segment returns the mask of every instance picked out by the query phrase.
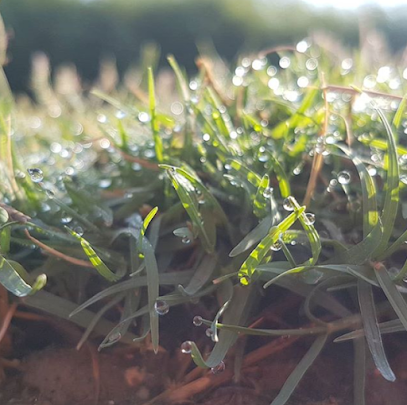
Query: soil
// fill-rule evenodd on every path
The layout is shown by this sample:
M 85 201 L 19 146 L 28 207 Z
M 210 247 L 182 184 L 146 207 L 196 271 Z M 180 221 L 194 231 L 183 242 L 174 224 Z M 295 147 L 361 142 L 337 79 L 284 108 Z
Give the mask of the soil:
M 3 359 L 1 363 L 5 371 L 0 397 L 0 405 L 219 405 L 266 405 L 271 403 L 292 371 L 306 352 L 312 341 L 306 338 L 284 337 L 275 339 L 255 337 L 246 340 L 248 352 L 243 358 L 243 365 L 238 376 L 234 374 L 234 360 L 238 355 L 239 350 L 234 348 L 226 359 L 226 371 L 215 375 L 209 371 L 195 368 L 189 356 L 181 353 L 179 347 L 184 337 L 168 332 L 168 325 L 184 319 L 181 313 L 174 313 L 175 320 L 167 319 L 162 326 L 162 347 L 155 356 L 148 342 L 142 345 L 130 346 L 119 344 L 98 353 L 96 344 L 100 338 L 88 342 L 78 351 L 75 347 L 82 332 L 66 322 L 45 317 L 46 322 L 13 321 L 8 333 L 0 346 Z M 305 375 L 287 404 L 292 405 L 351 405 L 353 401 L 353 347 L 351 343 L 329 343 Z M 407 353 L 404 333 L 386 336 L 385 343 L 391 365 L 397 377 L 395 384 L 385 381 L 374 368 L 369 362 L 366 382 L 366 405 L 407 405 Z M 278 318 L 271 322 L 269 318 L 267 327 L 276 327 L 270 323 L 279 323 Z M 199 347 L 205 347 L 205 341 L 198 340 Z M 285 309 L 296 305 L 284 303 Z

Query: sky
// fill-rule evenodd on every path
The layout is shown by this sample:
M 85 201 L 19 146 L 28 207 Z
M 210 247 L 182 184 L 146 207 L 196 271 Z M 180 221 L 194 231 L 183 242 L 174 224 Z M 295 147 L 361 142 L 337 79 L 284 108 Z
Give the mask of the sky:
M 407 5 L 407 0 L 365 0 L 307 0 L 307 2 L 312 4 L 316 6 L 333 6 L 337 8 L 344 9 L 354 9 L 360 6 L 365 5 L 370 3 L 374 3 L 384 7 L 396 6 L 401 5 Z

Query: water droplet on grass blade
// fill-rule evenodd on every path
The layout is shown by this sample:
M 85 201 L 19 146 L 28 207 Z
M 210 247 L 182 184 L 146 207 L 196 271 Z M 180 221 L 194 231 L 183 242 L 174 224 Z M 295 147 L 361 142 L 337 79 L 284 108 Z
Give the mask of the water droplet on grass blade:
M 118 110 L 115 115 L 116 115 L 116 118 L 120 119 L 124 119 L 122 118 L 126 117 L 126 113 L 121 110 Z
M 264 198 L 268 199 L 269 198 L 273 195 L 272 194 L 273 189 L 269 187 L 268 187 L 264 190 L 263 194 Z
M 285 69 L 289 67 L 291 63 L 291 62 L 290 58 L 286 57 L 282 57 L 279 62 L 280 67 L 283 69 Z
M 271 250 L 276 251 L 278 251 L 282 249 L 282 243 L 279 241 L 277 241 L 271 246 Z
M 38 168 L 31 168 L 33 169 L 28 169 L 27 171 L 30 176 L 32 181 L 36 183 L 38 183 L 42 181 L 44 177 L 43 174 L 42 170 Z
M 224 371 L 226 367 L 224 362 L 222 361 L 216 366 L 211 368 L 211 372 L 212 374 L 216 374 L 220 373 Z
M 148 113 L 144 112 L 141 112 L 138 114 L 138 118 L 141 123 L 146 123 L 150 121 L 150 117 Z
M 169 306 L 167 302 L 162 300 L 159 300 L 155 302 L 154 307 L 155 310 L 158 315 L 166 315 L 169 311 Z
M 191 239 L 187 236 L 185 236 L 181 239 L 182 243 L 186 244 L 190 244 L 191 243 Z
M 113 343 L 116 342 L 121 339 L 122 336 L 120 332 L 116 332 L 112 334 L 109 338 L 109 340 L 108 338 L 109 343 Z
M 292 203 L 289 198 L 286 198 L 283 203 L 283 208 L 287 211 L 294 211 L 294 207 Z
M 201 326 L 203 322 L 203 320 L 201 316 L 195 316 L 193 319 L 193 324 L 196 326 Z
M 45 192 L 47 196 L 49 199 L 53 199 L 55 195 L 53 191 L 48 189 L 46 189 Z
M 311 58 L 306 61 L 306 68 L 311 71 L 315 70 L 318 66 L 318 62 L 315 58 Z
M 80 236 L 82 236 L 84 232 L 83 228 L 79 226 L 78 226 L 74 228 L 74 232 L 75 232 Z
M 61 221 L 63 224 L 67 224 L 71 222 L 72 221 L 72 217 L 67 216 L 62 218 L 61 217 Z
M 315 214 L 311 213 L 306 213 L 305 216 L 305 221 L 307 225 L 313 225 L 315 222 Z
M 107 118 L 106 115 L 102 114 L 98 114 L 97 119 L 97 121 L 101 123 L 105 123 L 107 122 Z
M 346 185 L 350 183 L 351 179 L 351 174 L 347 171 L 342 171 L 338 173 L 337 178 L 339 183 L 343 185 Z
M 14 174 L 15 176 L 15 178 L 20 179 L 25 179 L 26 176 L 25 173 L 19 170 L 16 170 Z
M 186 341 L 181 344 L 181 352 L 185 354 L 190 354 L 192 350 L 192 342 L 190 341 Z

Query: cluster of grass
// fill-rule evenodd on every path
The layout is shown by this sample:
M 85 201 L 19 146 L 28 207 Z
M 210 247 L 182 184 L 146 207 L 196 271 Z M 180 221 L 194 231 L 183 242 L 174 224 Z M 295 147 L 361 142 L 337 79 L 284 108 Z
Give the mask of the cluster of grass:
M 355 349 L 355 403 L 364 404 L 365 343 L 382 377 L 393 382 L 396 378 L 387 360 L 381 335 L 407 329 L 406 277 L 407 265 L 402 258 L 405 251 L 407 206 L 401 201 L 407 185 L 407 159 L 405 103 L 406 79 L 395 60 L 376 66 L 356 53 L 345 58 L 306 39 L 293 48 L 282 48 L 240 59 L 236 67 L 227 67 L 215 56 L 198 60 L 198 74 L 189 80 L 172 56 L 168 60 L 173 72 L 163 71 L 155 79 L 153 70 L 144 66 L 128 75 L 133 86 L 115 85 L 115 73 L 107 66 L 96 91 L 83 92 L 71 67 L 58 72 L 52 85 L 45 58 L 37 58 L 33 74 L 34 101 L 22 96 L 14 103 L 5 76 L 1 75 L 0 134 L 1 183 L 0 234 L 1 264 L 0 281 L 11 293 L 10 300 L 21 299 L 26 305 L 69 320 L 85 329 L 80 345 L 93 333 L 103 336 L 100 349 L 118 342 L 149 341 L 156 352 L 159 346 L 159 318 L 174 306 L 194 303 L 208 296 L 216 297 L 220 307 L 211 321 L 192 313 L 188 322 L 207 325 L 214 347 L 209 357 L 203 356 L 195 343 L 187 340 L 181 347 L 200 366 L 219 371 L 224 368 L 223 360 L 239 335 L 288 336 L 315 336 L 315 340 L 272 404 L 284 404 L 328 340 L 353 340 Z M 274 288 L 275 284 L 304 297 L 303 312 L 309 320 L 299 329 L 270 330 L 246 327 L 256 315 L 262 288 Z M 122 304 L 122 316 L 115 325 L 106 315 L 116 304 Z M 278 52 L 280 64 L 272 66 L 267 55 Z M 88 309 L 96 303 L 97 313 Z

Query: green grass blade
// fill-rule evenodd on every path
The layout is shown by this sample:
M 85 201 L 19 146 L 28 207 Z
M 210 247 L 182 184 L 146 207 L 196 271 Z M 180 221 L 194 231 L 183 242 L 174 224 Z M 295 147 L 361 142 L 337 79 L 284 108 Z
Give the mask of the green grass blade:
M 191 355 L 193 360 L 198 367 L 210 368 L 217 367 L 224 358 L 228 350 L 235 342 L 238 336 L 234 331 L 222 330 L 219 334 L 219 341 L 215 345 L 213 351 L 205 361 L 203 357 L 195 343 L 192 344 L 192 348 Z M 227 310 L 224 315 L 224 322 L 230 324 L 240 324 L 246 321 L 248 314 L 248 308 L 250 305 L 251 288 L 244 288 L 238 285 L 237 284 L 234 288 L 233 298 Z
M 182 293 L 191 296 L 197 293 L 210 279 L 216 267 L 217 263 L 217 255 L 205 255 L 204 257 L 197 267 L 192 278 L 189 283 L 186 287 L 179 285 L 178 287 Z
M 145 234 L 150 223 L 153 219 L 158 211 L 158 207 L 155 207 L 148 213 L 143 222 L 142 226 L 140 230 L 140 233 L 138 241 L 138 248 L 141 253 L 142 251 L 142 245 Z
M 283 233 L 290 228 L 304 211 L 306 207 L 301 207 L 300 209 L 292 213 L 279 224 L 279 225 L 272 227 L 268 235 L 261 240 L 261 241 L 242 265 L 238 273 L 241 284 L 245 285 L 250 284 L 251 278 L 257 267 L 261 262 L 269 251 L 273 244 L 277 242 L 281 233 Z
M 253 203 L 253 212 L 256 217 L 260 218 L 264 218 L 267 214 L 269 206 L 268 201 L 271 196 L 271 192 L 269 184 L 269 177 L 266 173 L 263 177 L 258 187 Z M 270 196 L 267 195 L 270 190 Z
M 365 396 L 366 374 L 366 353 L 365 342 L 362 338 L 354 341 L 354 353 L 355 351 L 354 360 L 354 404 L 365 405 Z
M 76 307 L 73 311 L 70 316 L 73 316 L 93 304 L 112 295 L 114 295 L 122 291 L 134 289 L 148 285 L 147 284 L 147 276 L 137 276 L 128 280 L 120 282 L 105 289 L 95 295 L 82 304 Z M 188 282 L 193 274 L 189 271 L 181 271 L 179 272 L 175 272 L 160 274 L 159 277 L 160 284 L 163 285 L 175 286 L 181 283 Z
M 143 252 L 145 259 L 147 278 L 148 304 L 150 317 L 151 340 L 154 352 L 157 354 L 159 346 L 159 316 L 155 309 L 155 305 L 159 294 L 159 281 L 158 268 L 156 259 L 153 248 L 147 238 L 143 238 Z
M 246 235 L 238 245 L 233 248 L 229 255 L 231 257 L 237 256 L 245 251 L 265 237 L 269 232 L 272 225 L 272 220 L 270 216 L 265 217 L 257 226 Z
M 176 76 L 179 87 L 184 101 L 189 102 L 190 100 L 190 94 L 188 84 L 186 79 L 173 55 L 169 55 L 167 59 Z
M 292 394 L 306 372 L 311 366 L 315 360 L 322 350 L 324 346 L 327 339 L 327 335 L 322 335 L 317 338 L 308 351 L 288 378 L 277 397 L 273 401 L 270 405 L 282 405 L 286 404 Z
M 293 329 L 263 329 L 251 328 L 233 325 L 221 323 L 217 323 L 216 327 L 221 330 L 222 329 L 229 330 L 240 334 L 254 336 L 292 336 L 290 335 L 298 336 L 302 336 L 317 335 L 322 333 L 326 333 L 326 328 L 321 326 L 305 328 Z M 209 321 L 203 320 L 203 324 L 210 326 L 212 323 Z
M 362 264 L 375 255 L 379 246 L 380 246 L 382 239 L 383 232 L 383 228 L 380 219 L 379 221 L 369 234 L 361 242 L 345 251 L 340 253 L 336 255 L 332 258 L 328 260 L 329 264 L 337 263 L 348 264 Z
M 200 213 L 198 210 L 198 201 L 195 188 L 190 181 L 172 166 L 166 165 L 161 165 L 159 166 L 165 169 L 180 200 L 185 210 L 189 216 L 195 229 L 196 229 L 200 238 L 202 244 L 207 253 L 211 254 L 214 250 L 216 240 L 207 233 Z
M 246 180 L 253 186 L 257 189 L 260 186 L 261 182 L 261 177 L 254 172 L 249 168 L 239 161 L 234 159 L 230 160 L 228 160 L 226 164 L 230 166 L 231 172 L 235 171 L 239 176 L 242 180 Z
M 111 271 L 101 259 L 96 252 L 92 247 L 89 242 L 77 233 L 69 228 L 65 227 L 69 232 L 73 236 L 79 241 L 81 245 L 83 250 L 91 263 L 102 277 L 111 282 L 118 281 L 121 277 L 121 275 L 116 274 Z
M 406 106 L 406 96 L 404 96 L 400 103 L 396 112 L 393 119 L 392 124 L 395 129 L 398 130 L 401 124 Z
M 376 197 L 377 193 L 375 185 L 373 180 L 367 169 L 358 156 L 356 156 L 353 152 L 346 148 L 338 145 L 337 147 L 349 157 L 353 162 L 358 171 L 360 177 L 363 203 L 362 202 L 363 212 L 363 233 L 365 238 L 378 223 L 379 217 L 377 207 L 377 201 Z
M 0 283 L 9 291 L 15 295 L 19 297 L 24 297 L 34 293 L 44 287 L 47 279 L 45 274 L 40 274 L 31 286 L 27 280 L 30 278 L 28 274 L 22 266 L 18 263 L 7 259 L 0 254 Z
M 194 176 L 187 171 L 181 168 L 176 167 L 175 170 L 180 174 L 190 181 L 193 186 L 195 187 L 195 191 L 200 194 L 199 197 L 201 202 L 203 206 L 213 210 L 213 214 L 218 218 L 221 223 L 226 224 L 228 223 L 228 219 L 222 207 L 212 193 L 207 189 L 198 176 Z
M 43 290 L 42 290 L 35 294 L 28 296 L 24 299 L 24 303 L 28 306 L 45 312 L 46 313 L 60 317 L 74 323 L 82 328 L 86 328 L 95 317 L 95 313 L 88 310 L 84 310 L 80 313 L 71 316 L 72 311 L 77 307 L 77 304 Z M 94 333 L 103 336 L 107 335 L 111 331 L 115 324 L 103 318 L 95 325 Z M 122 342 L 130 344 L 135 337 L 130 331 L 123 337 Z
M 380 255 L 387 247 L 390 238 L 392 234 L 398 210 L 399 200 L 399 169 L 396 142 L 391 128 L 385 116 L 381 110 L 377 108 L 377 111 L 385 128 L 385 131 L 387 135 L 388 153 L 388 164 L 386 186 L 387 187 L 384 204 L 382 212 L 383 234 L 381 243 L 375 255 Z
M 394 310 L 404 327 L 407 331 L 407 304 L 404 298 L 395 285 L 383 264 L 379 263 L 374 266 L 376 276 L 379 283 L 383 291 Z
M 283 168 L 280 162 L 276 159 L 272 153 L 268 154 L 272 168 L 275 173 L 277 178 L 281 196 L 284 198 L 286 198 L 291 195 L 291 190 L 290 183 L 288 177 Z
M 367 343 L 375 364 L 377 368 L 385 379 L 389 381 L 395 381 L 396 378 L 388 362 L 384 349 L 376 314 L 376 310 L 371 285 L 362 280 L 358 280 L 358 299 Z
M 148 78 L 149 100 L 149 105 L 151 117 L 150 124 L 151 122 L 151 127 L 155 148 L 156 157 L 158 162 L 163 162 L 164 157 L 163 154 L 163 147 L 162 140 L 159 134 L 159 130 L 158 123 L 156 116 L 156 104 L 155 93 L 154 78 L 152 68 L 148 68 Z

